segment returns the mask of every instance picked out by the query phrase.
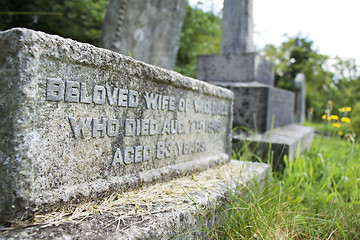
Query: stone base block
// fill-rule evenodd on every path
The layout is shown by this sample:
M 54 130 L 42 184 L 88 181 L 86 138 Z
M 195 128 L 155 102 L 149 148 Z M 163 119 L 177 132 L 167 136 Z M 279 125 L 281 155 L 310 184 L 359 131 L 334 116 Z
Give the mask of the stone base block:
M 197 79 L 203 80 L 208 82 L 212 81 L 219 82 L 250 82 L 255 81 L 273 86 L 274 84 L 274 64 L 267 60 L 263 57 L 254 53 L 247 53 L 245 54 L 238 54 L 216 55 L 208 55 L 198 56 L 197 61 Z
M 286 90 L 273 87 L 255 82 L 247 83 L 221 82 L 210 82 L 213 84 L 227 88 L 234 92 L 234 109 L 233 127 L 245 127 L 258 132 L 264 132 L 271 129 L 293 123 L 294 117 L 294 93 Z
M 266 164 L 246 162 L 232 160 L 230 163 L 193 175 L 176 179 L 166 183 L 159 183 L 155 185 L 113 196 L 100 204 L 84 204 L 76 206 L 76 211 L 56 212 L 45 215 L 37 215 L 31 225 L 27 226 L 24 222 L 20 229 L 4 229 L 0 234 L 0 239 L 127 239 L 198 239 L 207 237 L 206 226 L 214 221 L 220 223 L 219 219 L 214 219 L 222 213 L 224 204 L 230 191 L 236 191 L 240 194 L 246 193 L 255 181 L 260 188 L 268 181 L 270 166 Z
M 261 159 L 266 160 L 270 156 L 272 156 L 273 162 L 273 170 L 283 170 L 285 166 L 284 159 L 285 154 L 291 160 L 298 154 L 302 153 L 310 148 L 314 135 L 314 129 L 310 127 L 307 127 L 296 124 L 290 124 L 285 126 L 273 129 L 262 134 L 252 134 L 248 135 L 244 134 L 240 134 L 233 136 L 233 150 L 237 151 L 245 146 L 245 145 Z

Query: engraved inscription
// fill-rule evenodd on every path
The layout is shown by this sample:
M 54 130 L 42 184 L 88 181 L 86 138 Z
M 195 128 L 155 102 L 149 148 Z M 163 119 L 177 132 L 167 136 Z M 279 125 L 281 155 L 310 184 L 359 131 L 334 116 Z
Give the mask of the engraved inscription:
M 142 106 L 141 111 L 157 112 L 151 116 L 159 114 L 159 118 L 130 118 L 120 113 L 116 116 L 77 117 L 69 116 L 68 120 L 72 135 L 74 139 L 111 138 L 123 137 L 125 143 L 115 149 L 108 163 L 112 166 L 140 163 L 158 159 L 166 159 L 204 152 L 208 150 L 204 140 L 190 140 L 195 135 L 206 138 L 207 134 L 223 134 L 221 117 L 228 115 L 229 105 L 223 100 L 209 100 L 209 98 L 199 96 L 190 100 L 186 98 L 152 92 L 140 92 L 130 89 L 98 85 L 90 86 L 85 83 L 76 81 L 64 81 L 58 78 L 47 78 L 46 99 L 48 101 L 88 104 L 96 106 L 107 105 L 115 107 L 133 109 Z M 185 136 L 185 140 L 189 136 L 189 141 L 179 141 L 177 136 Z M 138 144 L 132 146 L 127 142 L 135 140 Z M 142 145 L 140 139 L 146 139 L 147 144 Z M 171 138 L 166 140 L 158 139 L 162 137 Z M 168 115 L 161 114 L 168 111 Z
M 170 158 L 174 156 L 186 155 L 194 153 L 198 153 L 206 151 L 205 141 L 181 142 L 176 142 L 176 143 L 169 141 L 160 141 L 155 145 L 138 146 L 132 147 L 118 148 L 116 149 L 112 159 L 111 166 L 115 166 L 117 164 L 123 165 L 142 162 L 148 161 L 153 158 L 161 159 L 164 158 Z

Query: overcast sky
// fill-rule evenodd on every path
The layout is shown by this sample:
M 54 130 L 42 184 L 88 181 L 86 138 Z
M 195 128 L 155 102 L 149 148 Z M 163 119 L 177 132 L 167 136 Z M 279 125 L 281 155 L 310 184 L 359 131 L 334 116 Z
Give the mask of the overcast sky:
M 360 64 L 360 52 L 359 48 L 360 42 L 360 33 L 359 29 L 360 21 L 360 0 L 253 0 L 254 6 L 254 41 L 258 49 L 262 48 L 267 44 L 271 43 L 277 46 L 286 39 L 285 34 L 293 36 L 300 32 L 305 37 L 314 41 L 314 46 L 323 54 L 329 55 L 332 57 L 338 56 L 342 58 L 355 58 L 358 65 Z M 223 6 L 223 0 L 202 0 L 205 7 L 214 9 L 220 11 Z M 190 4 L 195 4 L 200 0 L 189 0 Z

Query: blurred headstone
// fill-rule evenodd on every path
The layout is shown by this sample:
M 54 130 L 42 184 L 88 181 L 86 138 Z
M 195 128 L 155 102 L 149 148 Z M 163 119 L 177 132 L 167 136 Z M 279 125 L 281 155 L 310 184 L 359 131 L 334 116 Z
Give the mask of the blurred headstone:
M 252 12 L 253 0 L 224 0 L 223 18 L 222 53 L 216 55 L 198 56 L 197 63 L 197 78 L 219 86 L 226 87 L 234 92 L 234 119 L 233 124 L 238 130 L 245 129 L 255 131 L 258 135 L 245 134 L 242 130 L 240 135 L 235 135 L 233 139 L 234 146 L 241 144 L 245 141 L 251 141 L 258 142 L 262 146 L 273 147 L 274 155 L 274 163 L 281 167 L 285 166 L 282 160 L 283 155 L 293 156 L 299 144 L 301 145 L 300 151 L 308 148 L 312 140 L 312 129 L 293 124 L 294 120 L 294 93 L 286 90 L 274 87 L 274 65 L 268 60 L 254 52 L 254 46 L 252 38 L 253 27 Z M 267 156 L 268 151 L 262 151 Z M 260 157 L 264 156 L 259 152 Z M 267 149 L 263 147 L 261 150 Z
M 187 9 L 187 0 L 181 0 L 109 0 L 105 19 L 103 25 L 100 46 L 107 49 L 130 56 L 138 60 L 157 66 L 171 70 L 174 68 L 183 22 Z
M 222 26 L 222 54 L 238 54 L 252 52 L 254 51 L 253 34 L 253 0 L 242 1 L 244 0 L 225 0 L 224 3 Z

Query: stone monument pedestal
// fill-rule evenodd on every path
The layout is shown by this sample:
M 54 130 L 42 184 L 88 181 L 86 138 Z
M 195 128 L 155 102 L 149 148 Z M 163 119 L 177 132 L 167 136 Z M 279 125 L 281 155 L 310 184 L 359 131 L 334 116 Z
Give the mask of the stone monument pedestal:
M 232 90 L 234 93 L 234 110 L 233 126 L 236 130 L 233 139 L 233 149 L 237 150 L 244 144 L 248 145 L 257 155 L 265 160 L 268 155 L 270 147 L 273 154 L 273 169 L 279 170 L 286 166 L 282 158 L 286 155 L 290 158 L 296 155 L 297 149 L 301 153 L 310 147 L 313 137 L 313 129 L 299 125 L 293 124 L 294 118 L 295 94 L 292 92 L 274 87 L 274 65 L 263 57 L 253 53 L 245 53 L 241 54 L 232 54 L 199 56 L 197 60 L 197 78 L 216 85 Z M 244 130 L 253 132 L 255 134 L 245 133 Z
M 210 83 L 232 90 L 234 93 L 235 98 L 234 103 L 234 114 L 233 125 L 234 127 L 243 126 L 256 132 L 264 132 L 274 128 L 293 123 L 293 117 L 294 95 L 292 92 L 257 82 L 211 82 Z
M 312 144 L 313 129 L 294 124 L 294 93 L 286 90 L 274 87 L 274 65 L 263 57 L 255 53 L 252 36 L 253 30 L 253 0 L 225 0 L 223 11 L 222 36 L 222 53 L 217 55 L 199 56 L 197 60 L 197 78 L 213 84 L 227 88 L 234 92 L 234 112 L 233 125 L 236 129 L 233 141 L 235 149 L 242 144 L 260 146 L 252 149 L 262 158 L 267 157 L 270 147 L 274 156 L 273 169 L 279 169 L 284 166 L 283 157 L 287 155 L 292 158 L 298 145 L 301 152 Z M 243 129 L 256 134 L 244 134 Z

